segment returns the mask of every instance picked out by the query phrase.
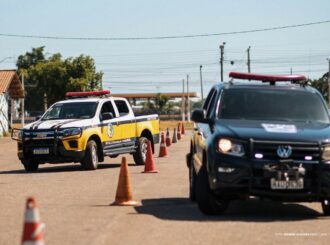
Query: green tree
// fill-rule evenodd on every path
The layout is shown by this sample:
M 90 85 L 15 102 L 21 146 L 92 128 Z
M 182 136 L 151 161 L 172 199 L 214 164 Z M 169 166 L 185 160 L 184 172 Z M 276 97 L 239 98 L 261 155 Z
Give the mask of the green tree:
M 21 75 L 24 75 L 25 81 L 25 109 L 29 111 L 36 111 L 41 110 L 43 104 L 43 100 L 35 98 L 42 98 L 42 94 L 41 93 L 37 88 L 36 86 L 37 82 L 33 80 L 34 79 L 28 77 L 28 73 L 29 69 L 30 68 L 39 63 L 45 61 L 44 49 L 43 45 L 42 47 L 34 48 L 30 52 L 26 52 L 24 55 L 20 55 L 17 60 L 16 65 L 18 69 L 18 73 Z
M 57 53 L 46 59 L 44 53 L 44 47 L 32 49 L 32 52 L 28 52 L 24 55 L 19 56 L 17 63 L 18 70 L 26 76 L 27 85 L 26 110 L 43 110 L 43 98 L 46 97 L 48 105 L 65 98 L 65 93 L 68 91 L 92 91 L 101 89 L 102 72 L 97 72 L 93 58 L 83 55 L 73 58 L 74 57 L 63 59 L 60 53 Z
M 169 100 L 170 99 L 166 96 L 162 95 L 159 93 L 156 95 L 155 102 L 156 106 L 160 113 L 163 112 L 164 107 L 166 106 Z
M 327 102 L 328 100 L 328 73 L 325 73 L 321 78 L 314 80 L 309 81 L 311 84 L 311 86 L 319 90 L 319 91 Z
M 201 101 L 203 100 L 199 100 L 194 102 L 193 101 L 191 102 L 192 106 L 193 111 L 195 109 L 201 109 L 203 105 L 204 101 L 205 100 Z

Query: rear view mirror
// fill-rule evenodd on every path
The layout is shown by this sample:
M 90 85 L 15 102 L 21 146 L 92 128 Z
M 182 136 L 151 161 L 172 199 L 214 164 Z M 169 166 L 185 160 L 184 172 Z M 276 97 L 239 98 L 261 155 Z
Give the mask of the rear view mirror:
M 195 109 L 192 114 L 191 119 L 193 121 L 199 123 L 208 123 L 209 121 L 210 120 L 206 119 L 205 112 L 203 109 Z
M 112 112 L 104 112 L 106 113 L 102 113 L 102 120 L 109 120 L 114 118 L 114 116 Z

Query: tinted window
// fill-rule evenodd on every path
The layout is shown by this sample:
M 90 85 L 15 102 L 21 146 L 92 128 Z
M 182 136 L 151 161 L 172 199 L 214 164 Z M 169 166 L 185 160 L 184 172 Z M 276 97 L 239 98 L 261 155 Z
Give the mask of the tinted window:
M 56 104 L 50 108 L 42 119 L 43 120 L 67 119 L 86 119 L 94 117 L 96 110 L 97 106 L 97 102 L 77 102 L 73 103 L 70 103 Z
M 329 122 L 328 114 L 320 96 L 318 94 L 300 91 L 288 90 L 280 90 L 260 89 L 256 90 L 248 89 L 231 89 L 227 90 L 224 90 L 219 111 L 219 117 L 223 119 L 235 119 L 258 120 L 266 120 L 297 121 L 308 121 Z
M 204 110 L 208 110 L 207 109 L 210 103 L 210 101 L 215 91 L 215 89 L 212 89 L 209 93 L 204 103 L 203 108 Z
M 101 116 L 102 114 L 103 113 L 110 112 L 114 115 L 112 116 L 115 116 L 115 113 L 111 102 L 109 101 L 107 102 L 106 102 L 102 105 L 101 112 Z
M 211 98 L 208 106 L 206 112 L 206 117 L 209 118 L 212 116 L 215 110 L 215 100 L 217 96 L 217 92 L 215 89 L 214 91 Z
M 117 107 L 118 111 L 121 117 L 122 116 L 123 116 L 129 113 L 129 109 L 125 101 L 121 100 L 115 100 L 115 103 Z

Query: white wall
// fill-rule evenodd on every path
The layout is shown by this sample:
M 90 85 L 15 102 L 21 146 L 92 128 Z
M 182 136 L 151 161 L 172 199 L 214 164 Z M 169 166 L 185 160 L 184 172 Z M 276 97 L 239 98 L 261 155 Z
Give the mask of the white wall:
M 5 94 L 0 94 L 0 137 L 3 136 L 4 132 L 7 132 L 9 128 L 8 125 L 9 124 L 8 119 L 8 105 Z

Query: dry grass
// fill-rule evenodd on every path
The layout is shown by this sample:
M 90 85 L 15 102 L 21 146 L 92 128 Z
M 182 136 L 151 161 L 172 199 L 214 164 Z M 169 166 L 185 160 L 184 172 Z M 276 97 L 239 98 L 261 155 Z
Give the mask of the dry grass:
M 179 122 L 182 122 L 180 121 L 160 121 L 160 130 L 166 130 L 168 128 L 170 129 L 177 128 Z M 192 130 L 193 128 L 193 122 L 184 122 L 185 129 Z
M 22 128 L 22 125 L 20 124 L 12 124 L 12 128 L 18 129 Z

